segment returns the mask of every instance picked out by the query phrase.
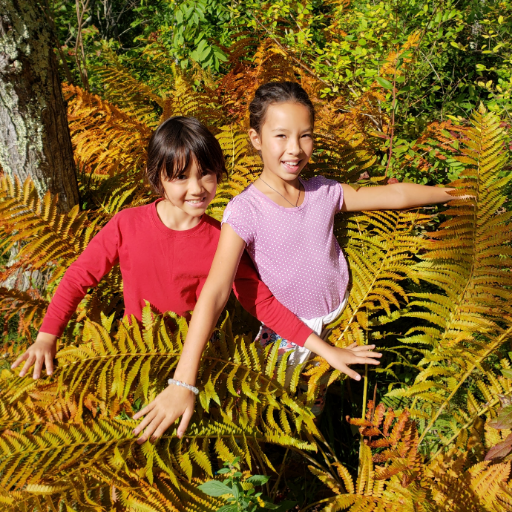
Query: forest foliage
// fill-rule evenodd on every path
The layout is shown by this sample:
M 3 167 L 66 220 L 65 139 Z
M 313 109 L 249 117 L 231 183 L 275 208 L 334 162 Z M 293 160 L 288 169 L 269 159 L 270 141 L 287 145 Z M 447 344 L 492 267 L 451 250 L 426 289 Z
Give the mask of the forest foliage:
M 28 275 L 28 287 L 1 288 L 4 358 L 0 373 L 0 502 L 4 511 L 88 510 L 179 511 L 232 510 L 224 495 L 207 496 L 200 485 L 212 479 L 253 497 L 254 511 L 294 501 L 298 510 L 405 511 L 512 511 L 510 396 L 512 383 L 510 298 L 512 294 L 509 135 L 510 87 L 510 4 L 506 2 L 424 2 L 366 3 L 348 0 L 277 2 L 204 0 L 177 2 L 106 0 L 67 2 L 50 2 L 48 14 L 56 28 L 65 97 L 80 186 L 81 205 L 66 214 L 58 213 L 56 196 L 39 197 L 32 183 L 0 177 L 0 240 L 5 254 L 15 247 L 18 258 L 1 268 L 0 282 Z M 351 277 L 349 305 L 333 328 L 328 341 L 340 347 L 353 343 L 375 343 L 385 355 L 379 369 L 362 368 L 362 384 L 351 383 L 318 358 L 296 369 L 289 387 L 285 385 L 286 359 L 252 341 L 258 324 L 231 298 L 218 326 L 219 342 L 207 345 L 198 380 L 201 391 L 189 431 L 180 441 L 173 426 L 159 442 L 138 447 L 131 432 L 136 423 L 130 417 L 162 389 L 179 358 L 188 323 L 171 312 L 155 316 L 147 306 L 141 325 L 123 320 L 122 279 L 117 266 L 85 298 L 60 341 L 55 375 L 35 381 L 9 369 L 9 364 L 33 340 L 59 279 L 101 227 L 120 210 L 155 200 L 144 178 L 145 148 L 155 126 L 171 115 L 195 115 L 211 129 L 223 148 L 229 172 L 208 212 L 219 219 L 227 202 L 257 177 L 261 165 L 246 136 L 248 105 L 258 85 L 275 79 L 299 81 L 316 105 L 315 151 L 304 175 L 319 174 L 360 187 L 406 180 L 457 187 L 449 205 L 408 211 L 364 212 L 339 216 L 334 230 L 349 262 Z M 325 412 L 316 420 L 311 410 L 321 384 L 329 387 Z

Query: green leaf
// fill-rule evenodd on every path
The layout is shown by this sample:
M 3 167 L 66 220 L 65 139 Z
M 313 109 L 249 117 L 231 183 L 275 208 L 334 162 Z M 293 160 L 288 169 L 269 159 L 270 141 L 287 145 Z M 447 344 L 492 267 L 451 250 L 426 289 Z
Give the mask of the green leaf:
M 208 45 L 208 41 L 206 39 L 202 39 L 199 43 L 195 51 L 197 52 L 197 54 L 201 55 Z
M 217 512 L 237 512 L 238 510 L 238 506 L 236 505 L 226 505 L 224 506 L 223 506 L 218 509 L 217 508 Z
M 375 77 L 375 80 L 384 88 L 388 90 L 392 90 L 393 88 L 393 87 L 392 83 L 385 79 L 381 77 Z
M 242 489 L 240 484 L 238 483 L 234 483 L 233 485 L 232 492 L 235 498 L 236 499 L 238 500 L 240 496 L 240 494 L 243 494 L 243 489 Z
M 198 487 L 202 492 L 210 496 L 217 497 L 227 494 L 233 495 L 234 494 L 232 489 L 222 483 L 215 480 L 210 480 L 199 486 Z
M 512 379 L 512 369 L 502 369 L 501 371 L 504 377 L 511 379 Z
M 270 480 L 270 476 L 260 475 L 254 475 L 247 479 L 246 481 L 256 486 L 260 486 L 265 484 Z

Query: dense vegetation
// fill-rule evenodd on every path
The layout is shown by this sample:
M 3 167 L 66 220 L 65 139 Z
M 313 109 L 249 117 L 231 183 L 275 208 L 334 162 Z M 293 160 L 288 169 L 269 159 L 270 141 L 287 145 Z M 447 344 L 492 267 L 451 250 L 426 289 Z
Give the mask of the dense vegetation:
M 53 24 L 79 178 L 82 207 L 60 215 L 55 197 L 39 198 L 31 182 L 16 183 L 5 176 L 0 181 L 0 236 L 5 251 L 17 246 L 18 261 L 2 268 L 1 282 L 12 276 L 32 276 L 26 290 L 1 288 L 4 363 L 0 375 L 0 501 L 4 510 L 197 510 L 218 510 L 226 500 L 208 496 L 197 485 L 212 478 L 227 481 L 236 499 L 271 509 L 270 501 L 303 510 L 487 511 L 512 510 L 510 397 L 512 393 L 510 300 L 512 294 L 510 213 L 509 118 L 512 85 L 510 4 L 506 2 L 426 2 L 411 0 L 377 4 L 345 1 L 277 2 L 209 0 L 187 1 L 81 0 L 50 2 L 48 14 Z M 362 187 L 395 179 L 442 185 L 453 181 L 460 197 L 469 191 L 472 197 L 420 211 L 350 214 L 339 218 L 335 231 L 351 265 L 351 291 L 349 305 L 329 338 L 336 345 L 376 342 L 386 357 L 378 370 L 363 368 L 363 383 L 349 382 L 319 359 L 300 369 L 309 376 L 307 391 L 297 386 L 298 371 L 289 389 L 284 386 L 284 365 L 273 350 L 262 355 L 252 339 L 258 324 L 231 299 L 218 330 L 223 343 L 208 346 L 199 377 L 201 392 L 190 431 L 179 441 L 172 427 L 160 442 L 139 447 L 131 434 L 133 412 L 158 393 L 177 361 L 187 325 L 171 313 L 159 317 L 146 310 L 141 328 L 122 322 L 122 280 L 117 267 L 85 298 L 61 341 L 56 375 L 34 382 L 9 370 L 9 362 L 32 341 L 57 282 L 94 235 L 118 210 L 154 200 L 144 179 L 145 147 L 154 127 L 172 114 L 195 115 L 216 134 L 226 155 L 229 173 L 208 213 L 219 218 L 226 203 L 256 177 L 261 166 L 246 137 L 246 108 L 257 86 L 273 79 L 298 80 L 309 92 L 317 108 L 316 149 L 305 175 L 321 174 Z M 325 411 L 317 421 L 310 412 L 320 383 L 330 385 Z M 251 498 L 251 488 L 261 483 L 266 497 Z

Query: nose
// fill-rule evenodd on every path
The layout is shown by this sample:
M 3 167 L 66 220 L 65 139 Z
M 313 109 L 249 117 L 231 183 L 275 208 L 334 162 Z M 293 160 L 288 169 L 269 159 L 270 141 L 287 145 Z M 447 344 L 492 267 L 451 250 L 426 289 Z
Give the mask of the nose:
M 289 137 L 287 147 L 287 153 L 291 155 L 296 156 L 300 155 L 303 151 L 300 142 L 300 138 L 296 137 Z
M 204 191 L 205 190 L 201 179 L 196 177 L 193 177 L 189 179 L 189 183 L 188 192 L 190 195 L 197 196 L 201 195 Z

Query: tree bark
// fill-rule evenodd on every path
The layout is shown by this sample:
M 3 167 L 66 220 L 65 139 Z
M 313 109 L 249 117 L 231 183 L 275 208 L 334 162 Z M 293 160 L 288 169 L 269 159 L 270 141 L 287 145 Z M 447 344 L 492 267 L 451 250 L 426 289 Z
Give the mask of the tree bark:
M 0 0 L 0 163 L 2 170 L 12 177 L 16 176 L 23 182 L 28 176 L 32 177 L 41 198 L 47 190 L 59 195 L 59 207 L 62 212 L 68 211 L 79 202 L 79 198 L 76 171 L 65 106 L 61 90 L 56 57 L 52 48 L 52 37 L 43 8 L 38 0 Z

